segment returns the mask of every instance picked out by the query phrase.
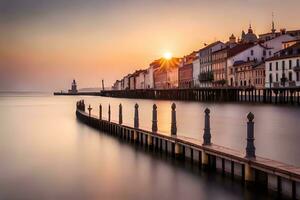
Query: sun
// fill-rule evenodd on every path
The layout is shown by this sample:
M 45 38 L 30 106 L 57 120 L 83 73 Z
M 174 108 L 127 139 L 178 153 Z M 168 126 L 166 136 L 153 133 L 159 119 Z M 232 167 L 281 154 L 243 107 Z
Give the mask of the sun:
M 172 57 L 172 53 L 170 52 L 166 52 L 164 53 L 164 57 L 166 60 L 170 60 Z

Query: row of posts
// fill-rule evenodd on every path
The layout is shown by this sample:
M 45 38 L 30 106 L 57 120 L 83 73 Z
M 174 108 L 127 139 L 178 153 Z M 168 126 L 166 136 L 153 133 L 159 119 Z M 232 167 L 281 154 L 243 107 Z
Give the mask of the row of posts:
M 250 159 L 256 157 L 255 155 L 254 136 L 254 115 L 250 112 L 247 116 L 248 121 L 247 124 L 247 138 L 246 155 L 245 157 Z M 210 111 L 207 107 L 204 112 L 205 114 L 204 124 L 203 145 L 207 145 L 208 146 L 212 144 L 211 141 L 210 117 Z M 174 102 L 171 107 L 171 133 L 172 137 L 177 135 L 176 114 L 176 106 Z M 152 116 L 152 132 L 155 133 L 158 131 L 157 120 L 157 108 L 156 104 L 153 105 Z M 139 105 L 136 103 L 134 107 L 134 128 L 137 129 L 139 128 Z M 119 122 L 120 126 L 123 123 L 122 104 L 120 104 L 119 107 Z M 80 111 L 85 111 L 85 105 L 83 100 L 82 100 L 78 102 L 77 103 L 77 109 L 82 110 Z M 110 123 L 111 119 L 111 108 L 109 104 L 108 111 L 108 120 Z M 99 119 L 102 120 L 102 106 L 100 103 L 99 108 Z M 89 117 L 91 117 L 91 111 L 92 109 L 90 105 L 89 105 L 88 109 L 89 113 Z

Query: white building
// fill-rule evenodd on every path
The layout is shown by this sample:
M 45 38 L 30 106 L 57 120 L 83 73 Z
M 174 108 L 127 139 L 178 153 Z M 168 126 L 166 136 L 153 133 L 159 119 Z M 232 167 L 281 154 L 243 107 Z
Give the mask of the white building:
M 283 44 L 288 43 L 286 42 L 295 40 L 295 37 L 291 36 L 287 34 L 283 35 L 281 35 L 265 42 L 262 44 L 266 47 L 270 48 L 266 54 L 266 58 L 273 57 L 275 53 L 283 49 L 284 48 Z
M 145 89 L 152 89 L 154 88 L 153 73 L 153 66 L 150 65 L 148 69 L 146 70 L 145 77 L 145 81 L 144 86 L 145 84 Z
M 236 63 L 240 62 L 244 62 L 253 61 L 260 62 L 274 56 L 276 52 L 280 51 L 283 47 L 283 43 L 294 39 L 295 38 L 289 35 L 280 35 L 264 42 L 260 42 L 255 44 L 251 43 L 245 44 L 240 44 L 235 47 L 231 48 L 229 51 L 227 61 L 228 70 L 227 72 L 228 82 L 230 86 L 237 86 L 235 74 L 235 69 L 233 65 Z
M 129 89 L 129 78 L 131 75 L 132 74 L 128 74 L 128 75 L 124 77 L 124 81 L 123 90 L 125 90 Z
M 254 61 L 259 62 L 263 61 L 267 58 L 267 54 L 266 52 L 270 49 L 260 44 L 253 44 L 249 43 L 247 44 L 240 44 L 228 50 L 227 65 L 227 74 L 229 86 L 235 86 L 239 85 L 236 82 L 235 71 L 234 64 L 237 64 L 239 62 L 243 62 Z
M 265 87 L 269 88 L 272 87 L 289 87 L 300 86 L 300 42 L 296 44 L 294 44 L 294 45 L 282 50 L 279 52 L 273 57 L 266 60 L 265 69 L 266 74 L 266 78 Z
M 135 89 L 145 89 L 145 79 L 147 70 L 139 70 L 141 71 L 137 71 L 136 74 L 135 79 L 136 77 L 135 85 Z

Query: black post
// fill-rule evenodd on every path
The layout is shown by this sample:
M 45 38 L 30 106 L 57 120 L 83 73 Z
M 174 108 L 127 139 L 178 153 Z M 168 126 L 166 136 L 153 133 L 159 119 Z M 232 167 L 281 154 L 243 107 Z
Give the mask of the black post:
M 211 139 L 210 124 L 210 111 L 207 107 L 205 110 L 205 121 L 204 128 L 203 141 L 203 145 L 210 145 L 211 143 Z
M 137 103 L 135 105 L 134 122 L 134 128 L 139 128 L 139 116 L 138 109 L 139 107 Z
M 152 121 L 152 132 L 155 132 L 153 133 L 157 132 L 158 128 L 157 127 L 157 107 L 155 103 L 153 106 Z
M 247 125 L 247 141 L 246 154 L 246 158 L 255 158 L 255 154 L 254 137 L 254 125 L 253 118 L 254 120 L 254 115 L 250 112 L 247 116 L 248 120 Z
M 176 136 L 177 132 L 176 117 L 176 106 L 174 102 L 171 107 L 172 108 L 171 115 L 171 135 L 172 135 Z
M 102 120 L 102 105 L 100 103 L 99 108 L 99 119 Z
M 108 112 L 108 120 L 110 123 L 111 119 L 111 108 L 109 103 Z
M 91 112 L 92 108 L 90 104 L 89 105 L 88 109 L 89 113 L 89 117 L 91 117 Z
M 122 124 L 123 120 L 122 119 L 122 104 L 119 104 L 119 124 Z

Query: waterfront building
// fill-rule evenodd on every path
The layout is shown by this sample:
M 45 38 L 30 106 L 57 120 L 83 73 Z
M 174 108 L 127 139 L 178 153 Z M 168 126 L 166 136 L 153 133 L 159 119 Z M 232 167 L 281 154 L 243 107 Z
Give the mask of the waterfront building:
M 224 48 L 219 50 L 212 53 L 212 67 L 213 79 L 212 83 L 213 87 L 227 86 L 227 55 L 229 48 L 230 47 L 226 47 Z
M 299 42 L 295 44 L 278 52 L 275 56 L 270 58 L 266 60 L 265 71 L 266 69 L 266 78 L 265 87 L 289 87 L 300 86 L 300 42 Z
M 290 45 L 297 43 L 292 41 L 295 41 L 295 37 L 292 36 L 288 34 L 283 34 L 285 35 L 280 35 L 270 40 L 265 41 L 260 43 L 264 45 L 264 46 L 269 48 L 267 52 L 264 53 L 265 58 L 273 57 L 275 54 L 276 53 L 284 48 L 287 48 L 284 46 L 292 46 Z
M 124 77 L 124 82 L 122 90 L 123 89 L 124 90 L 128 90 L 130 88 L 130 84 L 129 79 L 131 75 L 132 74 L 129 74 Z
M 179 82 L 178 87 L 181 88 L 189 88 L 193 87 L 193 62 L 196 55 L 196 52 L 194 52 L 189 55 L 185 56 L 184 57 L 181 61 L 180 66 L 179 64 L 178 75 L 178 80 Z
M 136 72 L 135 81 L 135 89 L 145 89 L 145 79 L 147 71 L 148 70 L 140 70 Z
M 138 89 L 136 88 L 137 84 L 137 80 L 140 72 L 140 70 L 137 70 L 132 74 L 131 75 L 129 78 L 129 89 L 132 90 Z
M 162 89 L 177 88 L 178 86 L 178 71 L 180 60 L 179 58 L 172 58 L 169 60 L 162 58 L 153 62 L 156 62 L 154 63 L 153 64 L 153 70 L 154 88 L 157 89 Z
M 75 80 L 76 79 L 74 79 L 71 84 L 71 89 L 67 91 L 69 92 L 67 93 L 72 93 L 73 94 L 78 92 L 77 88 L 77 84 Z
M 267 58 L 267 54 L 266 52 L 272 48 L 265 47 L 263 44 L 257 43 L 258 44 L 248 43 L 242 43 L 228 50 L 227 55 L 227 79 L 229 86 L 238 86 L 237 79 L 236 81 L 235 65 L 242 62 L 247 62 L 252 61 L 259 62 L 263 61 Z
M 199 72 L 198 76 L 199 84 L 200 87 L 211 87 L 212 85 L 213 78 L 212 69 L 212 53 L 219 50 L 223 48 L 225 48 L 226 45 L 222 42 L 220 41 L 216 41 L 218 42 L 215 42 L 206 46 L 198 51 L 199 66 L 199 70 L 197 69 Z
M 192 71 L 193 75 L 193 87 L 197 87 L 196 88 L 200 87 L 199 75 L 200 73 L 200 67 L 199 52 L 197 52 L 193 60 L 193 67 Z
M 212 53 L 212 66 L 213 80 L 212 82 L 214 87 L 219 87 L 226 86 L 228 85 L 227 70 L 227 61 L 228 51 L 229 49 L 234 47 L 237 45 L 236 38 L 233 34 L 229 37 L 229 41 L 226 43 L 226 47 L 220 49 Z
M 122 82 L 121 80 L 116 80 L 112 87 L 112 90 L 121 90 L 122 88 L 122 84 L 121 86 Z
M 239 87 L 249 87 L 262 88 L 264 87 L 265 79 L 265 65 L 264 61 L 259 62 L 255 61 L 239 61 L 241 62 L 236 62 L 234 65 L 236 77 L 236 86 Z
M 146 69 L 145 76 L 145 81 L 144 86 L 145 84 L 145 89 L 152 89 L 154 88 L 153 75 L 153 67 L 150 63 L 150 66 Z

